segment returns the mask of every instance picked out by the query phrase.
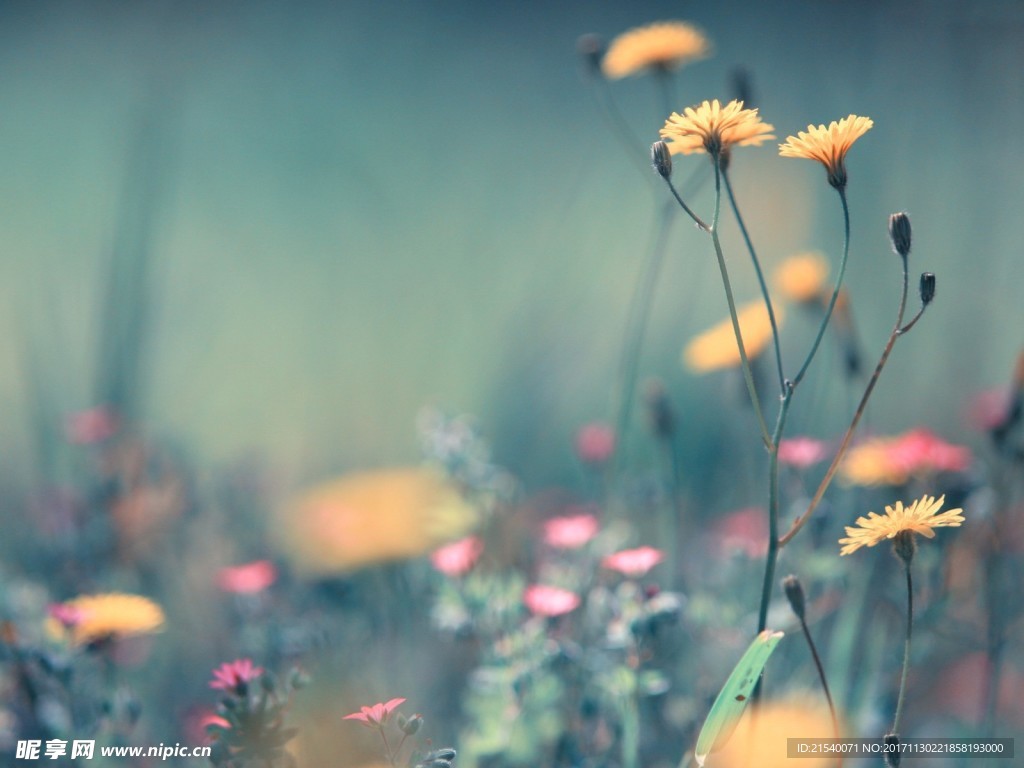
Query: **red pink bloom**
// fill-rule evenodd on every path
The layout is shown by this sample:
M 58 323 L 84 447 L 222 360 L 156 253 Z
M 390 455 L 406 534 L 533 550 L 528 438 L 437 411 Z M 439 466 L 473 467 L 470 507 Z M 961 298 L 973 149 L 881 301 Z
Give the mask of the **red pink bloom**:
M 474 536 L 469 536 L 446 545 L 434 551 L 430 557 L 432 564 L 435 569 L 448 576 L 453 577 L 461 576 L 468 572 L 476 562 L 484 548 L 481 540 Z
M 625 550 L 605 556 L 602 561 L 603 566 L 632 578 L 638 578 L 644 575 L 664 559 L 664 553 L 650 546 L 644 546 L 635 549 Z
M 354 720 L 359 722 L 363 725 L 371 728 L 380 727 L 389 720 L 394 710 L 407 700 L 404 698 L 394 698 L 384 703 L 378 703 L 371 706 L 362 706 L 360 712 L 350 714 L 343 717 L 344 720 Z
M 576 441 L 577 454 L 582 461 L 589 464 L 602 464 L 608 461 L 614 453 L 615 445 L 615 434 L 613 429 L 606 424 L 596 422 L 583 426 L 577 434 Z
M 801 469 L 805 469 L 823 460 L 827 454 L 827 444 L 822 441 L 803 436 L 800 436 L 780 441 L 778 448 L 778 458 L 779 462 Z
M 254 665 L 250 659 L 246 658 L 224 663 L 213 671 L 213 679 L 209 684 L 210 688 L 231 691 L 239 691 L 248 683 L 260 677 L 263 673 L 263 668 Z
M 273 563 L 267 560 L 260 560 L 240 565 L 222 568 L 218 573 L 217 582 L 220 589 L 226 592 L 238 594 L 253 594 L 263 591 L 273 584 L 277 578 L 277 571 Z
M 597 519 L 594 515 L 586 513 L 572 515 L 553 518 L 544 522 L 544 542 L 551 547 L 558 549 L 577 549 L 583 546 L 595 536 L 599 529 L 599 524 Z
M 576 609 L 580 603 L 580 597 L 569 590 L 547 585 L 531 585 L 525 591 L 523 599 L 526 606 L 531 613 L 542 616 L 553 617 L 568 613 Z

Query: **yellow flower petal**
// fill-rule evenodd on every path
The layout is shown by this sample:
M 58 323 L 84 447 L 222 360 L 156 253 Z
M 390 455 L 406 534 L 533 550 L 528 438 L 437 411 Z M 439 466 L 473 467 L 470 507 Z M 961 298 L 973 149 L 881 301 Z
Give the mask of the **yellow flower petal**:
M 617 79 L 636 74 L 655 68 L 670 70 L 678 69 L 687 63 L 705 58 L 711 53 L 711 44 L 697 27 L 683 21 L 670 21 L 656 23 L 633 29 L 615 38 L 609 46 L 602 60 L 602 70 L 605 76 L 611 79 Z

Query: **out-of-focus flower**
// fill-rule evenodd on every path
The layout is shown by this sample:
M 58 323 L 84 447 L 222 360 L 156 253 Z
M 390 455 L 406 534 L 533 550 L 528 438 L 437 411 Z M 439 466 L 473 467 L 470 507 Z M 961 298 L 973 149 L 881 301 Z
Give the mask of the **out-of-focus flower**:
M 798 436 L 792 438 L 781 440 L 778 447 L 778 459 L 780 463 L 792 466 L 801 469 L 805 469 L 823 460 L 827 454 L 827 444 L 823 441 L 804 436 Z
M 846 186 L 847 178 L 845 163 L 845 157 L 853 143 L 873 127 L 873 120 L 852 114 L 847 117 L 830 123 L 828 127 L 821 125 L 809 125 L 806 132 L 802 131 L 795 137 L 790 135 L 784 144 L 780 144 L 780 155 L 784 157 L 793 157 L 817 160 L 826 167 L 829 184 L 838 189 Z
M 254 665 L 251 659 L 243 658 L 230 662 L 226 662 L 212 672 L 213 678 L 209 684 L 209 688 L 242 693 L 250 682 L 259 678 L 264 672 L 263 668 Z
M 701 373 L 740 366 L 741 360 L 731 318 L 727 319 L 693 338 L 687 345 L 683 353 L 684 363 L 693 371 Z M 772 341 L 772 330 L 769 316 L 763 301 L 757 300 L 738 309 L 737 315 L 748 358 L 753 359 L 763 351 Z M 776 323 L 781 327 L 784 315 L 780 307 L 775 307 Z
M 444 574 L 451 577 L 457 577 L 465 574 L 473 567 L 483 550 L 483 543 L 478 537 L 469 536 L 446 545 L 434 551 L 430 556 L 431 562 L 435 569 Z
M 874 546 L 884 540 L 891 539 L 904 532 L 918 533 L 928 538 L 934 538 L 935 534 L 933 529 L 939 527 L 959 527 L 964 520 L 961 509 L 948 510 L 937 515 L 945 500 L 945 495 L 937 499 L 926 495 L 912 503 L 909 507 L 904 507 L 903 501 L 898 501 L 892 506 L 886 506 L 886 514 L 882 516 L 870 511 L 867 517 L 859 517 L 856 522 L 856 527 L 845 527 L 847 538 L 838 540 L 842 547 L 840 554 L 847 555 L 864 546 Z
M 768 530 L 766 510 L 759 507 L 747 507 L 728 514 L 714 522 L 711 529 L 712 537 L 720 553 L 724 555 L 740 552 L 751 558 L 764 556 L 767 550 Z
M 262 591 L 274 584 L 277 578 L 277 570 L 271 561 L 265 560 L 260 560 L 240 565 L 221 568 L 217 576 L 217 583 L 220 589 L 226 592 L 238 594 L 254 594 Z
M 143 596 L 119 593 L 100 594 L 80 596 L 59 605 L 51 607 L 50 614 L 58 625 L 54 628 L 59 635 L 62 628 L 67 632 L 72 643 L 79 645 L 110 638 L 116 639 L 154 633 L 162 630 L 165 620 L 164 612 L 157 603 Z
M 655 22 L 626 32 L 612 40 L 602 60 L 602 70 L 605 76 L 611 79 L 617 79 L 651 70 L 676 70 L 690 62 L 706 58 L 711 52 L 711 46 L 701 30 L 689 23 L 680 21 Z
M 352 474 L 309 491 L 291 504 L 281 519 L 280 536 L 298 570 L 313 574 L 324 574 L 344 572 L 379 563 L 422 556 L 444 543 L 465 535 L 477 523 L 478 513 L 463 497 L 455 485 L 438 473 L 422 468 L 402 468 Z
M 1005 388 L 996 388 L 979 392 L 972 396 L 969 401 L 964 413 L 965 420 L 969 426 L 979 431 L 989 431 L 1001 427 L 1006 421 L 1012 401 L 1012 393 Z
M 643 576 L 664 559 L 664 552 L 649 546 L 643 546 L 636 549 L 624 550 L 605 556 L 602 560 L 602 566 L 632 578 L 638 578 Z
M 583 426 L 577 434 L 576 441 L 577 454 L 582 461 L 589 464 L 602 464 L 608 461 L 614 453 L 615 445 L 615 434 L 613 429 L 607 424 L 595 422 Z
M 577 549 L 583 546 L 596 535 L 599 529 L 599 522 L 594 515 L 587 513 L 577 514 L 553 518 L 544 522 L 544 542 L 551 547 L 558 549 Z
M 863 485 L 902 485 L 912 476 L 940 472 L 962 472 L 970 466 L 971 456 L 968 448 L 945 442 L 926 429 L 916 429 L 899 436 L 869 439 L 851 449 L 840 466 L 841 477 L 850 484 Z
M 731 737 L 721 750 L 713 753 L 713 760 L 708 762 L 718 768 L 747 768 L 752 765 L 761 768 L 786 768 L 794 763 L 787 755 L 788 740 L 798 734 L 800 738 L 836 738 L 828 708 L 819 703 L 808 701 L 769 702 L 760 706 L 754 719 L 749 713 L 742 719 Z M 835 764 L 835 757 L 824 756 L 807 756 L 799 761 L 802 768 L 829 768 Z
M 671 154 L 705 152 L 717 157 L 727 153 L 733 145 L 741 146 L 758 145 L 767 140 L 775 138 L 771 133 L 773 126 L 762 122 L 756 109 L 745 109 L 742 102 L 733 100 L 724 106 L 717 100 L 705 101 L 697 107 L 686 107 L 683 114 L 672 113 L 658 134 L 666 141 Z
M 523 601 L 529 611 L 537 616 L 554 617 L 568 613 L 576 609 L 580 604 L 579 596 L 568 590 L 548 585 L 537 585 L 527 586 L 523 596 Z
M 786 259 L 774 272 L 774 282 L 780 294 L 788 300 L 799 303 L 817 302 L 824 294 L 830 267 L 820 253 L 810 252 L 792 256 Z
M 65 425 L 66 438 L 71 444 L 85 445 L 98 443 L 107 440 L 116 434 L 120 426 L 117 414 L 110 408 L 106 406 L 98 406 L 74 413 L 67 417 Z
M 354 720 L 367 727 L 373 728 L 377 728 L 388 722 L 394 710 L 407 700 L 404 698 L 394 698 L 384 703 L 378 703 L 371 706 L 362 706 L 360 712 L 349 714 L 343 717 L 344 720 Z

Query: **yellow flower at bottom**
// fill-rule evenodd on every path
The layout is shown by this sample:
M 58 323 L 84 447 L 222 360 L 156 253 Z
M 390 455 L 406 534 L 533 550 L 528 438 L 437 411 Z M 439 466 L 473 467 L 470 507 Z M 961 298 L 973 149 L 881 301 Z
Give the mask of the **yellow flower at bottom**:
M 611 79 L 618 79 L 652 69 L 675 70 L 689 62 L 705 58 L 710 54 L 711 46 L 702 32 L 691 24 L 680 21 L 654 23 L 630 30 L 615 38 L 611 43 L 602 60 L 602 70 L 605 76 Z
M 774 281 L 781 295 L 791 301 L 802 303 L 814 301 L 821 297 L 829 272 L 828 264 L 819 253 L 804 253 L 788 257 L 774 272 Z
M 730 317 L 691 340 L 684 350 L 683 357 L 685 363 L 690 369 L 700 373 L 739 366 L 742 362 Z M 752 359 L 762 352 L 772 341 L 772 330 L 769 316 L 763 301 L 759 300 L 738 308 L 737 316 L 748 358 Z M 780 308 L 775 307 L 776 323 L 781 326 L 783 316 Z
M 748 711 L 725 746 L 710 755 L 707 764 L 716 768 L 783 768 L 797 765 L 801 768 L 831 768 L 835 763 L 834 757 L 825 755 L 793 759 L 788 757 L 788 738 L 811 739 L 836 738 L 829 711 L 825 703 L 813 704 L 809 701 L 767 702 L 757 710 L 756 718 Z
M 55 612 L 67 617 L 65 624 L 72 644 L 79 645 L 107 638 L 120 638 L 154 633 L 162 630 L 165 619 L 163 611 L 157 603 L 143 596 L 119 593 L 79 596 L 58 606 Z
M 926 495 L 915 501 L 908 507 L 904 507 L 903 502 L 898 500 L 893 506 L 886 506 L 886 514 L 882 516 L 870 511 L 867 517 L 859 517 L 856 522 L 858 527 L 845 527 L 847 538 L 838 540 L 842 547 L 840 554 L 847 555 L 864 546 L 870 547 L 905 532 L 918 533 L 928 538 L 935 538 L 934 528 L 943 527 L 959 527 L 964 520 L 962 509 L 958 508 L 937 514 L 946 499 L 944 495 L 938 499 Z
M 308 491 L 288 506 L 281 519 L 281 539 L 299 570 L 316 574 L 344 572 L 373 564 L 422 556 L 443 544 L 465 535 L 477 522 L 476 510 L 466 502 L 454 484 L 440 474 L 424 468 L 398 468 L 351 474 Z

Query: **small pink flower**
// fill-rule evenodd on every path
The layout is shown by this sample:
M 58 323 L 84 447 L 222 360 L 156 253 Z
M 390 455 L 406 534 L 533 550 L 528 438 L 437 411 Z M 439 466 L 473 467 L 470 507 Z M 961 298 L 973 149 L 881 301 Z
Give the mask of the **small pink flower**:
M 1005 387 L 978 392 L 971 398 L 964 413 L 965 419 L 969 426 L 980 431 L 990 431 L 1003 426 L 1006 422 L 1012 402 L 1012 395 Z
M 278 573 L 273 563 L 267 560 L 259 560 L 241 565 L 221 568 L 217 576 L 217 583 L 220 589 L 226 592 L 238 594 L 254 594 L 265 590 L 277 580 Z
M 659 550 L 649 546 L 645 546 L 621 551 L 605 556 L 602 561 L 603 566 L 632 578 L 638 578 L 643 576 L 664 559 L 664 553 Z
M 393 711 L 407 700 L 404 698 L 394 698 L 385 703 L 378 703 L 371 706 L 362 706 L 360 712 L 350 714 L 343 717 L 344 720 L 354 720 L 359 722 L 363 725 L 371 728 L 380 727 L 388 721 Z
M 483 550 L 483 543 L 478 537 L 470 536 L 444 546 L 434 551 L 430 557 L 432 563 L 435 569 L 450 577 L 456 577 L 464 575 L 473 567 Z
M 568 613 L 576 609 L 580 603 L 580 597 L 569 590 L 547 585 L 530 585 L 524 592 L 523 600 L 528 610 L 535 615 L 553 617 Z
M 75 606 L 66 604 L 53 604 L 48 607 L 48 614 L 66 628 L 71 628 L 82 622 L 85 617 L 85 612 Z
M 119 427 L 119 421 L 114 411 L 106 406 L 98 406 L 72 414 L 67 418 L 65 426 L 66 437 L 70 443 L 82 445 L 99 443 L 115 435 Z
M 212 671 L 214 678 L 209 684 L 209 688 L 239 692 L 243 690 L 245 685 L 263 675 L 263 668 L 255 666 L 249 658 L 224 663 L 218 668 Z
M 727 554 L 738 551 L 751 558 L 761 557 L 766 554 L 768 533 L 767 512 L 761 507 L 747 507 L 731 513 L 716 521 L 712 528 L 712 533 L 722 553 Z
M 947 443 L 926 429 L 914 429 L 896 438 L 888 451 L 890 460 L 909 474 L 916 474 L 922 472 L 939 471 L 962 472 L 970 466 L 971 456 L 968 448 Z
M 597 519 L 593 514 L 586 513 L 572 515 L 553 518 L 544 522 L 544 542 L 548 545 L 557 549 L 577 549 L 583 546 L 595 536 L 599 529 L 599 524 Z
M 778 458 L 779 462 L 801 469 L 805 469 L 823 460 L 827 453 L 827 446 L 825 442 L 808 437 L 800 436 L 780 441 L 778 448 Z
M 589 464 L 603 464 L 609 460 L 614 453 L 615 445 L 615 434 L 611 427 L 603 423 L 595 422 L 582 427 L 577 434 L 576 441 L 577 454 L 582 461 Z

